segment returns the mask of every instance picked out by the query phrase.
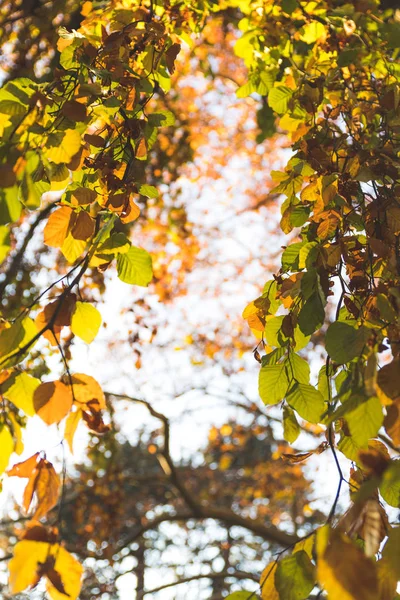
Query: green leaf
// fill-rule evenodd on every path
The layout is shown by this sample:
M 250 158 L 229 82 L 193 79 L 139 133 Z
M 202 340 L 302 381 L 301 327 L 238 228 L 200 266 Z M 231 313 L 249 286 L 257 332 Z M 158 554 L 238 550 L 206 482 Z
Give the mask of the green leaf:
M 358 445 L 351 436 L 348 436 L 343 433 L 342 432 L 337 446 L 340 451 L 347 458 L 357 464 L 359 460 L 358 456 L 358 452 L 363 448 L 367 448 L 367 444 L 362 445 Z
M 0 228 L 0 264 L 4 261 L 9 251 L 11 246 L 10 243 L 10 232 L 8 228 L 8 227 L 1 225 Z
M 391 529 L 388 540 L 383 548 L 382 555 L 384 559 L 387 559 L 395 576 L 400 580 L 400 559 L 399 561 L 400 553 L 400 527 L 396 526 Z
M 156 198 L 160 195 L 156 187 L 151 185 L 141 185 L 139 189 L 140 194 L 149 198 Z
M 255 596 L 253 592 L 247 591 L 239 591 L 228 595 L 225 599 L 226 600 L 248 600 L 250 597 L 255 599 L 256 600 L 260 597 L 256 595 Z
M 331 368 L 329 371 L 329 377 L 327 377 L 327 372 L 326 365 L 323 365 L 320 370 L 318 376 L 318 389 L 322 395 L 325 401 L 328 401 L 331 397 L 331 381 L 330 377 L 332 376 Z
M 266 365 L 261 368 L 259 376 L 259 393 L 261 398 L 266 405 L 275 404 L 281 401 L 285 396 L 289 387 L 289 383 L 286 372 L 285 364 L 279 364 L 275 365 Z
M 142 286 L 147 286 L 153 278 L 152 261 L 150 254 L 145 250 L 132 246 L 127 253 L 118 255 L 117 266 L 118 277 L 124 282 L 130 284 Z
M 257 87 L 255 83 L 252 81 L 248 81 L 248 82 L 237 89 L 236 94 L 237 98 L 240 99 L 250 96 L 253 93 L 257 91 Z
M 391 506 L 398 508 L 400 507 L 400 461 L 398 458 L 397 460 L 393 460 L 392 464 L 386 469 L 383 475 L 382 481 L 379 487 L 380 493 L 385 501 Z
M 323 398 L 320 392 L 313 387 L 312 385 L 300 383 L 296 383 L 290 391 L 287 397 L 288 404 L 304 419 L 312 423 L 319 423 L 321 420 L 321 415 L 325 412 L 326 406 Z
M 37 333 L 37 329 L 32 319 L 26 317 L 26 318 L 18 320 L 8 328 L 2 330 L 0 334 L 0 367 L 5 368 L 12 366 L 21 362 L 26 355 L 29 349 L 23 352 L 18 352 L 28 343 L 32 340 Z
M 279 347 L 281 348 L 277 348 L 268 354 L 263 356 L 261 360 L 262 362 L 262 366 L 269 365 L 274 365 L 278 363 L 280 359 L 284 356 L 287 351 L 286 347 Z
M 27 112 L 28 107 L 18 102 L 10 100 L 2 100 L 0 103 L 0 114 L 6 114 L 12 116 L 20 116 Z
M 23 411 L 27 416 L 33 416 L 35 413 L 33 401 L 33 396 L 36 389 L 40 384 L 40 380 L 24 372 L 14 374 L 5 381 L 1 386 L 3 395 L 17 407 Z
M 311 335 L 322 326 L 325 318 L 325 309 L 319 293 L 316 292 L 310 296 L 300 310 L 298 317 L 298 325 L 305 336 Z
M 283 422 L 284 438 L 287 442 L 291 444 L 295 442 L 298 437 L 300 433 L 300 427 L 297 421 L 294 411 L 290 407 L 285 405 L 283 409 Z
M 377 397 L 372 397 L 358 405 L 353 411 L 345 414 L 345 417 L 349 427 L 351 435 L 356 444 L 361 445 L 367 443 L 369 439 L 374 438 L 377 434 L 383 422 L 383 413 L 381 403 Z
M 293 93 L 291 89 L 285 86 L 280 85 L 271 89 L 268 95 L 268 103 L 271 108 L 276 112 L 281 115 L 285 114 L 288 110 L 288 105 Z
M 130 243 L 128 239 L 124 233 L 118 232 L 120 233 L 114 233 L 101 245 L 97 248 L 96 254 L 107 255 L 115 255 L 129 252 L 130 247 Z
M 289 355 L 287 371 L 289 378 L 293 377 L 297 382 L 301 383 L 308 384 L 310 380 L 310 368 L 308 362 L 297 354 L 293 352 Z
M 344 417 L 348 424 L 351 435 L 355 444 L 359 446 L 365 445 L 368 440 L 376 436 L 383 422 L 383 412 L 381 404 L 377 397 L 372 397 L 368 398 L 358 395 L 354 395 L 340 406 L 330 418 L 330 422 L 337 420 Z
M 2 189 L 0 191 L 0 225 L 4 225 L 16 222 L 19 218 L 22 210 L 22 206 L 18 198 L 18 186 L 13 186 L 8 188 Z
M 279 594 L 280 600 L 304 600 L 308 597 L 314 586 L 316 581 L 315 570 L 308 555 L 304 550 L 301 550 L 281 560 L 278 565 L 275 577 L 275 584 Z
M 76 303 L 75 310 L 72 316 L 71 323 L 71 331 L 77 336 L 85 342 L 89 344 L 94 340 L 98 333 L 102 322 L 102 318 L 100 313 L 91 303 L 77 301 Z
M 274 346 L 278 347 L 283 346 L 287 344 L 288 338 L 282 333 L 281 329 L 284 316 L 275 316 L 277 317 L 267 318 L 264 333 L 265 339 L 270 346 Z
M 298 243 L 294 243 L 288 246 L 284 251 L 282 255 L 282 269 L 285 271 L 290 271 L 294 272 L 299 270 L 299 254 L 301 249 L 305 244 L 303 241 Z
M 163 111 L 158 111 L 157 113 L 153 113 L 148 116 L 148 123 L 152 126 L 158 127 L 165 126 L 169 126 L 174 125 L 175 121 L 175 117 L 173 113 L 167 110 Z
M 269 314 L 275 314 L 278 309 L 280 305 L 280 300 L 276 298 L 277 292 L 277 282 L 274 280 L 268 280 L 263 287 L 263 291 L 262 298 L 269 300 L 268 311 Z M 264 308 L 265 311 L 265 307 Z
M 357 321 L 345 321 L 347 322 L 336 321 L 329 326 L 326 335 L 326 349 L 331 358 L 336 362 L 340 364 L 346 363 L 361 355 L 370 333 L 365 326 L 357 327 Z

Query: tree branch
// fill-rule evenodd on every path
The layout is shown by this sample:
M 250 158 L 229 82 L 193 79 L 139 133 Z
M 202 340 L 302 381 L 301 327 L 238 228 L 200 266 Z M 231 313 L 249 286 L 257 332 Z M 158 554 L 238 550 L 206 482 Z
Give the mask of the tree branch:
M 18 251 L 13 256 L 5 273 L 5 277 L 0 283 L 0 296 L 2 296 L 6 288 L 14 279 L 23 260 L 26 249 L 34 234 L 37 227 L 48 215 L 55 207 L 55 204 L 48 204 L 44 209 L 39 212 L 35 220 L 31 224 Z
M 178 473 L 178 469 L 174 463 L 170 454 L 170 426 L 168 418 L 154 409 L 149 402 L 122 394 L 116 394 L 109 392 L 105 392 L 107 399 L 113 398 L 131 401 L 145 406 L 151 415 L 162 421 L 164 429 L 164 442 L 162 453 L 166 465 L 161 465 L 172 483 L 181 494 L 190 511 L 186 512 L 178 512 L 173 515 L 169 514 L 160 516 L 150 521 L 134 532 L 128 540 L 124 542 L 124 546 L 131 543 L 148 531 L 157 527 L 163 522 L 169 522 L 212 519 L 220 521 L 227 525 L 242 527 L 270 542 L 286 547 L 295 544 L 299 538 L 295 535 L 284 532 L 272 525 L 265 525 L 263 522 L 239 515 L 231 510 L 203 504 L 197 501 L 183 483 Z
M 232 578 L 240 580 L 244 580 L 246 579 L 254 581 L 258 583 L 258 579 L 256 576 L 240 571 L 234 571 L 232 574 L 228 571 L 222 571 L 224 572 L 214 573 L 202 574 L 184 578 L 174 582 L 166 584 L 150 590 L 145 590 L 143 595 L 152 594 L 156 593 L 165 589 L 169 588 L 186 583 L 202 579 L 210 579 L 214 580 L 219 579 Z

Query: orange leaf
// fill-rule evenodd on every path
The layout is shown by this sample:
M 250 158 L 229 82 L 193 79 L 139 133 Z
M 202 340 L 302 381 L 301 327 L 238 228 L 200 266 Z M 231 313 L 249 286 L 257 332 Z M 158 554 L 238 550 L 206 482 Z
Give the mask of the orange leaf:
M 57 504 L 60 483 L 59 478 L 54 469 L 53 465 L 45 459 L 41 459 L 38 464 L 27 485 L 24 492 L 23 505 L 25 510 L 28 511 L 35 492 L 37 501 L 37 507 L 34 514 L 34 518 L 38 520 L 47 514 L 47 512 Z
M 76 215 L 70 207 L 63 206 L 51 214 L 44 229 L 44 242 L 49 246 L 59 248 L 61 247 L 68 233 L 74 222 Z
M 46 424 L 50 425 L 61 421 L 68 413 L 72 406 L 73 399 L 70 387 L 59 381 L 40 384 L 34 393 L 34 407 L 36 412 Z
M 10 469 L 7 472 L 8 476 L 15 476 L 23 478 L 29 478 L 32 474 L 32 473 L 36 468 L 38 461 L 39 451 L 32 456 L 23 462 L 17 463 Z
M 123 223 L 129 223 L 135 220 L 139 217 L 140 213 L 140 209 L 136 203 L 133 200 L 132 196 L 130 196 L 127 206 L 124 207 L 124 209 L 121 213 L 120 218 Z

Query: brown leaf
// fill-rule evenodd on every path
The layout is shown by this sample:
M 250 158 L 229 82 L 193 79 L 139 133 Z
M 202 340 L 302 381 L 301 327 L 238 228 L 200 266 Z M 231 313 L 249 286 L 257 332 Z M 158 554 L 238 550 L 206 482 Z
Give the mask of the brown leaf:
M 396 446 L 400 446 L 400 400 L 397 400 L 387 408 L 387 414 L 384 420 L 384 426 L 387 433 L 391 438 Z
M 27 529 L 23 533 L 21 539 L 31 541 L 43 542 L 52 544 L 56 543 L 58 536 L 58 532 L 57 528 L 51 527 L 51 528 L 40 525 L 36 523 L 32 523 L 27 525 Z
M 16 176 L 13 169 L 11 164 L 8 163 L 0 165 L 0 178 L 1 184 L 3 188 L 12 187 L 16 182 Z
M 382 367 L 379 371 L 377 377 L 377 382 L 380 389 L 390 398 L 394 400 L 400 399 L 400 357 L 398 357 L 394 359 L 393 358 L 392 362 Z
M 106 142 L 106 140 L 102 137 L 98 135 L 90 134 L 85 134 L 84 136 L 84 140 L 90 144 L 97 148 L 101 148 L 105 146 Z
M 314 454 L 320 454 L 326 450 L 329 446 L 328 442 L 322 442 L 317 448 L 308 452 L 299 453 L 295 454 L 284 453 L 281 455 L 284 459 L 293 464 L 296 464 L 304 461 L 311 457 Z
M 79 212 L 74 225 L 72 228 L 71 233 L 74 238 L 78 240 L 86 241 L 93 235 L 95 228 L 95 222 L 85 210 Z
M 73 121 L 83 121 L 87 118 L 86 106 L 83 104 L 75 100 L 71 100 L 65 102 L 62 108 L 62 113 L 69 119 Z
M 97 192 L 89 188 L 84 187 L 80 187 L 76 189 L 71 193 L 71 203 L 75 205 L 79 205 L 81 206 L 90 204 L 94 202 L 98 196 Z
M 181 47 L 181 45 L 177 43 L 174 43 L 168 49 L 165 53 L 165 57 L 167 65 L 168 71 L 172 74 L 174 73 L 175 69 L 175 61 L 180 51 Z
M 72 407 L 73 399 L 70 387 L 59 381 L 43 383 L 35 390 L 33 400 L 36 413 L 41 417 L 43 421 L 49 425 L 60 422 L 68 413 Z

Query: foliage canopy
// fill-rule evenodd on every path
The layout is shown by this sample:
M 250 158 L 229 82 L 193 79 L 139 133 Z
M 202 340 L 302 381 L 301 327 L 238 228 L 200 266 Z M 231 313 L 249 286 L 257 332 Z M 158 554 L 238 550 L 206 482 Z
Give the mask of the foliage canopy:
M 22 430 L 36 414 L 47 426 L 64 423 L 64 438 L 72 450 L 74 435 L 81 421 L 98 436 L 113 428 L 111 400 L 119 395 L 104 392 L 94 377 L 69 369 L 75 336 L 88 344 L 94 342 L 103 321 L 95 302 L 113 282 L 111 272 L 126 284 L 146 287 L 155 278 L 161 300 L 169 301 L 193 263 L 198 243 L 179 204 L 169 207 L 169 227 L 175 227 L 174 243 L 189 246 L 182 269 L 167 293 L 160 290 L 170 275 L 161 251 L 153 262 L 151 234 L 146 248 L 146 227 L 154 227 L 163 245 L 162 196 L 166 184 L 176 181 L 180 166 L 193 160 L 196 149 L 179 87 L 191 59 L 211 78 L 215 56 L 207 62 L 207 28 L 229 39 L 233 65 L 240 64 L 236 97 L 244 103 L 255 99 L 259 149 L 272 136 L 284 134 L 291 144 L 290 158 L 282 171 L 272 170 L 272 197 L 282 197 L 280 229 L 293 240 L 282 250 L 280 270 L 266 282 L 260 296 L 245 308 L 243 316 L 259 342 L 253 354 L 260 363 L 259 394 L 265 405 L 280 405 L 285 441 L 294 445 L 302 427 L 322 436 L 316 449 L 306 453 L 282 452 L 293 468 L 287 482 L 302 491 L 306 486 L 296 465 L 313 455 L 333 455 L 338 475 L 337 492 L 324 525 L 292 533 L 273 524 L 252 523 L 232 510 L 228 480 L 225 491 L 230 506 L 216 506 L 210 496 L 200 497 L 184 466 L 177 467 L 170 455 L 169 420 L 146 402 L 139 400 L 162 425 L 161 465 L 172 489 L 179 493 L 185 511 L 171 502 L 175 520 L 210 518 L 249 529 L 282 549 L 261 574 L 259 598 L 285 600 L 327 597 L 331 600 L 395 600 L 399 575 L 399 527 L 389 523 L 390 508 L 400 508 L 400 463 L 396 457 L 400 444 L 400 65 L 400 13 L 390 2 L 325 0 L 236 0 L 202 1 L 114 0 L 87 2 L 2 3 L 2 42 L 9 50 L 9 60 L 3 63 L 4 82 L 0 91 L 0 254 L 4 267 L 1 281 L 0 374 L 2 405 L 0 440 L 2 473 L 27 480 L 22 507 L 31 516 L 9 562 L 11 593 L 19 593 L 44 579 L 50 599 L 79 598 L 83 566 L 65 547 L 59 531 L 65 480 L 42 451 L 10 467 L 12 453 L 22 454 Z M 37 252 L 38 261 L 57 253 L 57 277 L 38 291 L 22 267 L 29 243 L 43 233 Z M 324 361 L 315 380 L 307 350 L 317 340 L 325 346 Z M 344 483 L 349 485 L 351 504 L 342 518 L 335 515 Z M 57 378 L 50 364 L 58 353 L 64 373 Z M 232 593 L 232 600 L 257 596 L 246 591 Z M 339 454 L 350 462 L 348 482 Z M 148 503 L 161 503 L 158 490 Z M 140 226 L 142 244 L 133 241 Z

